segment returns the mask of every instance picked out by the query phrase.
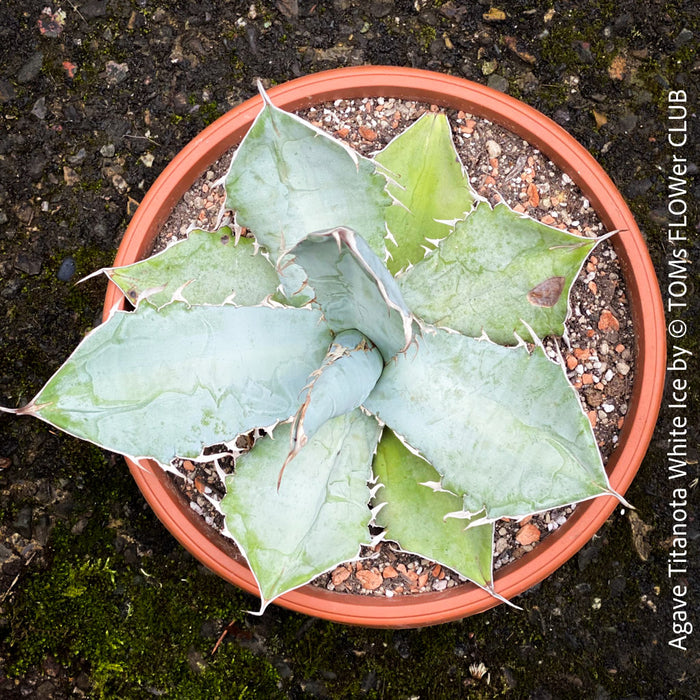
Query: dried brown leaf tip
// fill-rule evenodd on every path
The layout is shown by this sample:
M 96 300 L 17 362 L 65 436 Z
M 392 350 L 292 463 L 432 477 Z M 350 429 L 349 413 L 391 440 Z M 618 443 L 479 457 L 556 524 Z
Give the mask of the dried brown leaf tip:
M 564 276 L 556 276 L 547 279 L 537 285 L 528 292 L 527 297 L 528 301 L 534 306 L 547 307 L 553 307 L 559 299 L 563 291 L 565 280 Z

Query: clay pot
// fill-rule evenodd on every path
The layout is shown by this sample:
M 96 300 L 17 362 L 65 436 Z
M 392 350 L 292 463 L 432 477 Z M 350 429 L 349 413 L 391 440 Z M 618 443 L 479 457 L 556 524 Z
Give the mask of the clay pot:
M 504 94 L 460 78 L 413 69 L 367 66 L 329 71 L 307 76 L 268 90 L 274 104 L 289 111 L 340 98 L 380 96 L 414 100 L 460 110 L 486 118 L 505 127 L 537 147 L 575 181 L 594 208 L 607 229 L 621 232 L 611 240 L 623 266 L 637 337 L 633 394 L 618 445 L 606 466 L 611 485 L 619 494 L 625 494 L 643 459 L 656 422 L 663 388 L 666 345 L 662 300 L 651 260 L 634 218 L 611 180 L 584 148 L 555 123 L 532 108 Z M 419 627 L 458 619 L 490 609 L 499 602 L 474 585 L 463 585 L 443 591 L 385 598 L 336 593 L 307 585 L 278 598 L 275 603 L 299 612 L 344 623 L 378 627 Z M 235 108 L 204 130 L 175 157 L 149 190 L 130 223 L 116 257 L 115 265 L 129 264 L 149 255 L 160 228 L 176 203 L 202 173 L 228 149 L 240 142 L 263 104 L 257 96 Z M 162 523 L 198 560 L 227 581 L 257 595 L 257 587 L 252 573 L 230 542 L 208 527 L 191 509 L 183 496 L 155 464 L 137 465 L 127 460 L 134 479 Z M 510 600 L 548 576 L 586 545 L 619 503 L 612 497 L 600 497 L 579 504 L 570 519 L 532 551 L 495 574 L 496 589 Z M 105 300 L 105 314 L 117 304 L 121 295 L 111 283 Z

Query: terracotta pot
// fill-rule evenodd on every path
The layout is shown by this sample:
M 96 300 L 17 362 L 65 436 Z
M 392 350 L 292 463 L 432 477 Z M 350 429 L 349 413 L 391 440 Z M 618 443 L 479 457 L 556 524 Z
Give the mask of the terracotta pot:
M 635 376 L 632 399 L 618 446 L 606 466 L 612 487 L 624 495 L 643 459 L 655 425 L 663 391 L 666 343 L 662 301 L 651 259 L 631 213 L 611 180 L 583 147 L 550 119 L 511 97 L 460 78 L 412 69 L 370 66 L 329 71 L 307 76 L 270 89 L 269 94 L 275 105 L 290 111 L 339 98 L 381 96 L 414 100 L 462 110 L 503 125 L 537 147 L 573 179 L 596 210 L 607 229 L 621 231 L 612 241 L 623 266 L 637 337 Z M 465 585 L 443 591 L 403 596 L 390 599 L 335 593 L 307 585 L 276 599 L 276 603 L 299 612 L 344 623 L 378 627 L 419 627 L 458 619 L 490 609 L 499 602 L 475 586 Z M 262 105 L 258 96 L 238 106 L 209 126 L 177 155 L 151 187 L 129 225 L 114 264 L 126 265 L 150 254 L 156 234 L 178 200 L 211 163 L 242 139 Z M 128 465 L 144 496 L 166 527 L 198 560 L 226 580 L 257 595 L 255 579 L 230 542 L 206 527 L 156 464 Z M 512 599 L 552 573 L 587 543 L 619 503 L 612 497 L 601 497 L 579 504 L 570 519 L 537 548 L 495 574 L 496 589 L 504 596 Z M 117 304 L 122 294 L 111 284 L 105 300 L 105 314 Z

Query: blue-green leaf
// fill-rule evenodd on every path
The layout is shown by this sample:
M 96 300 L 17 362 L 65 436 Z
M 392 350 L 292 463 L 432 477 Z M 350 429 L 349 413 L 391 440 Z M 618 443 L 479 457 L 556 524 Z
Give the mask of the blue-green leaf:
M 330 330 L 320 322 L 320 313 L 309 309 L 222 306 L 214 307 L 171 304 L 158 311 L 146 304 L 135 313 L 119 312 L 89 334 L 22 413 L 36 416 L 76 436 L 131 457 L 151 457 L 166 465 L 175 456 L 196 458 L 204 446 L 229 441 L 241 433 L 290 418 L 298 408 L 301 393 L 311 372 L 321 365 L 331 339 Z
M 177 298 L 189 304 L 208 304 L 215 305 L 230 302 L 238 306 L 255 306 L 276 292 L 279 281 L 273 265 L 260 254 L 256 254 L 254 242 L 251 238 L 240 238 L 237 243 L 230 227 L 223 227 L 216 231 L 210 232 L 197 229 L 190 232 L 187 238 L 172 245 L 161 252 L 145 260 L 118 268 L 106 268 L 102 271 L 119 287 L 127 298 L 134 304 L 144 299 L 156 307 L 161 307 Z
M 237 222 L 251 231 L 261 245 L 267 248 L 275 261 L 280 254 L 290 249 L 310 232 L 345 226 L 360 232 L 375 252 L 384 257 L 384 209 L 392 203 L 385 189 L 386 179 L 378 174 L 373 163 L 298 117 L 277 109 L 268 100 L 236 151 L 225 179 L 226 207 L 235 211 Z
M 238 459 L 235 474 L 226 479 L 227 493 L 221 503 L 227 529 L 247 559 L 261 591 L 261 613 L 272 599 L 304 584 L 341 563 L 358 557 L 361 545 L 370 542 L 368 527 L 371 519 L 369 479 L 371 474 L 371 460 L 381 431 L 375 419 L 356 410 L 326 422 L 298 455 L 277 490 L 277 475 L 286 457 L 290 428 L 288 423 L 277 427 L 273 439 L 266 437 L 258 440 L 251 451 Z
M 305 271 L 310 285 L 315 291 L 315 300 L 322 310 L 327 323 L 335 331 L 354 329 L 358 330 L 377 346 L 386 362 L 396 354 L 407 348 L 413 336 L 413 317 L 403 300 L 395 280 L 363 239 L 348 228 L 343 227 L 309 235 L 290 251 L 298 265 Z
M 337 416 L 350 412 L 361 405 L 375 385 L 383 368 L 383 358 L 374 345 L 357 330 L 340 332 L 334 339 L 321 367 L 311 376 L 306 396 L 293 422 L 291 438 L 291 450 L 288 460 L 295 456 L 326 421 Z
M 465 511 L 472 514 L 483 512 L 488 521 L 503 517 L 515 518 L 611 492 L 589 421 L 583 412 L 561 366 L 550 361 L 539 347 L 530 352 L 524 347 L 508 348 L 445 331 L 426 332 L 416 346 L 387 365 L 378 384 L 363 405 L 416 449 L 440 474 L 443 488 L 463 496 Z
M 551 334 L 562 335 L 568 311 L 569 290 L 588 254 L 597 242 L 556 229 L 519 214 L 501 203 L 492 210 L 489 202 L 483 202 L 463 221 L 457 223 L 454 233 L 442 241 L 437 250 L 399 277 L 398 281 L 407 303 L 418 317 L 431 324 L 448 328 L 476 337 L 485 332 L 492 341 L 504 344 L 517 344 L 516 334 L 526 340 L 533 340 L 528 325 L 539 338 Z

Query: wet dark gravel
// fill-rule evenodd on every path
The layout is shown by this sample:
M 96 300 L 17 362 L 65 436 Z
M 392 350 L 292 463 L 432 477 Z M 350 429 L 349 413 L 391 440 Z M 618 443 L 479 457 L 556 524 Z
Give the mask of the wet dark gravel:
M 643 5 L 630 2 L 549 3 L 406 0 L 220 2 L 212 0 L 88 0 L 49 5 L 45 2 L 5 0 L 0 5 L 0 404 L 15 406 L 30 399 L 100 316 L 104 283 L 94 280 L 75 287 L 76 280 L 112 260 L 125 227 L 146 190 L 176 152 L 215 118 L 254 93 L 257 78 L 269 85 L 322 69 L 366 63 L 406 65 L 457 74 L 519 97 L 560 123 L 597 157 L 627 199 L 645 235 L 663 288 L 667 281 L 667 181 L 670 171 L 666 103 L 668 90 L 687 90 L 689 106 L 697 103 L 700 68 L 696 52 L 700 26 L 696 2 L 673 0 Z M 268 669 L 280 697 L 508 697 L 539 698 L 698 697 L 697 657 L 667 645 L 673 634 L 673 599 L 667 567 L 674 518 L 665 461 L 671 412 L 665 409 L 640 474 L 627 495 L 637 512 L 617 509 L 595 539 L 557 573 L 518 600 L 524 612 L 500 609 L 434 630 L 391 632 L 348 630 L 271 607 L 262 620 L 244 614 L 255 602 L 203 573 L 151 515 L 118 459 L 56 434 L 43 424 L 0 415 L 0 697 L 227 697 L 257 686 Z M 99 566 L 108 592 L 97 600 L 121 602 L 98 637 L 87 631 L 98 612 L 87 607 L 83 623 L 67 632 L 57 613 L 87 594 L 74 586 L 56 599 L 55 582 L 82 559 Z M 165 592 L 151 620 L 130 629 L 128 622 L 156 581 Z M 688 146 L 690 233 L 697 236 L 697 148 Z M 698 621 L 698 581 L 686 576 L 691 620 Z M 688 318 L 697 318 L 697 271 L 690 274 Z M 698 415 L 698 372 L 690 372 L 690 415 Z M 178 590 L 196 601 L 186 623 L 174 614 L 184 608 Z M 217 659 L 240 652 L 235 678 Z M 697 424 L 689 437 L 691 470 L 697 469 Z M 697 522 L 690 515 L 688 548 L 697 555 Z M 689 120 L 689 144 L 698 144 L 697 120 Z M 226 641 L 212 658 L 209 652 L 226 628 Z M 698 355 L 696 329 L 684 341 Z M 240 659 L 252 659 L 259 665 L 242 667 Z M 185 690 L 198 683 L 210 692 Z M 162 658 L 168 670 L 152 671 Z M 128 639 L 110 646 L 104 639 Z

